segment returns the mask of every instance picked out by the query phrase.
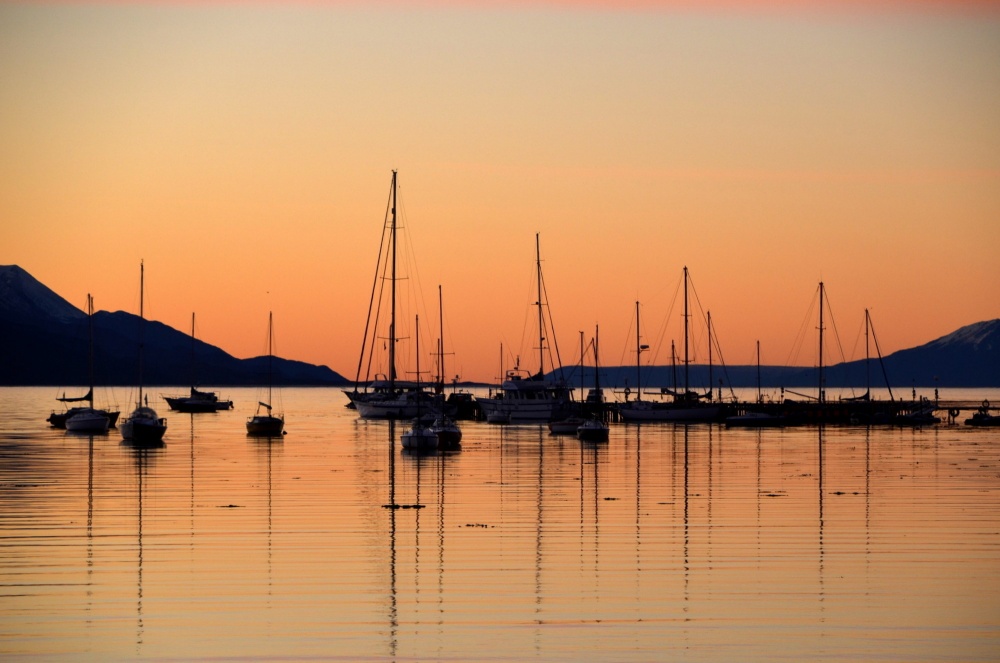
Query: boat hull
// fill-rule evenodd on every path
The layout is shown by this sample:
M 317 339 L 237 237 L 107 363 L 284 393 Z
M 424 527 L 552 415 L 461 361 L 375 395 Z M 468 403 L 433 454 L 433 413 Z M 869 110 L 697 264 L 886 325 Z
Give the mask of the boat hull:
M 65 421 L 65 427 L 67 431 L 85 433 L 94 433 L 103 434 L 107 433 L 110 424 L 109 417 L 105 414 L 96 410 L 88 409 L 68 417 Z
M 123 421 L 119 427 L 123 440 L 137 444 L 155 444 L 161 442 L 167 429 L 167 423 L 166 419 L 158 417 L 155 411 L 147 407 L 139 407 L 130 416 Z
M 669 403 L 658 403 L 646 401 L 634 401 L 619 405 L 619 413 L 622 420 L 629 423 L 638 422 L 711 422 L 720 420 L 722 411 L 721 407 L 714 405 L 676 405 Z
M 417 426 L 401 434 L 401 445 L 404 450 L 415 452 L 429 452 L 436 451 L 438 447 L 439 441 L 438 435 L 428 428 Z
M 257 436 L 264 436 L 275 437 L 283 435 L 284 423 L 283 418 L 268 416 L 254 416 L 247 421 L 246 426 L 248 435 Z

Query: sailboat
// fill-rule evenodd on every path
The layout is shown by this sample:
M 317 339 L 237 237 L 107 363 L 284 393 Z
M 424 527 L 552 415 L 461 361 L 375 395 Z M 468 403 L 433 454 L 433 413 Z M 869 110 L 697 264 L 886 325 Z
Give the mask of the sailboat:
M 143 338 L 144 316 L 144 263 L 140 264 L 140 306 L 139 339 L 138 390 L 138 398 L 136 406 L 131 415 L 122 422 L 120 429 L 123 439 L 138 444 L 156 444 L 161 442 L 167 428 L 167 419 L 159 417 L 154 409 L 148 406 L 148 395 L 144 405 L 143 400 L 143 366 L 144 344 Z
M 64 394 L 56 400 L 62 403 L 78 403 L 87 402 L 89 406 L 73 406 L 60 412 L 53 411 L 46 420 L 55 428 L 67 429 L 66 421 L 71 417 L 88 410 L 94 410 L 93 405 L 93 309 L 92 297 L 88 293 L 89 358 L 89 374 L 90 388 L 85 395 L 77 397 L 68 397 Z M 101 409 L 96 411 L 107 416 L 110 427 L 115 427 L 120 414 L 118 410 Z
M 376 319 L 372 320 L 372 312 L 370 307 L 353 391 L 345 391 L 350 401 L 349 406 L 354 407 L 362 418 L 399 419 L 413 418 L 422 404 L 429 409 L 435 400 L 415 382 L 398 380 L 396 374 L 396 343 L 398 339 L 396 325 L 397 303 L 397 172 L 393 170 L 390 196 L 391 220 L 389 227 L 388 246 L 381 247 L 376 270 L 376 278 L 372 289 L 370 305 L 376 303 L 376 295 L 381 292 L 381 285 L 385 280 L 378 275 L 384 267 L 381 250 L 385 247 L 390 270 L 388 281 L 390 285 L 390 321 L 387 340 L 388 362 L 388 375 L 377 376 L 363 391 L 359 390 L 362 366 L 366 358 L 371 365 L 375 342 L 374 336 L 369 346 L 368 335 L 371 327 L 377 333 L 377 316 L 380 306 L 376 308 Z
M 272 386 L 273 330 L 273 314 L 269 311 L 269 317 L 267 339 L 268 350 L 267 361 L 267 401 L 259 401 L 254 415 L 247 420 L 246 425 L 248 435 L 272 437 L 284 435 L 284 422 L 283 413 L 279 413 L 277 417 L 273 415 L 272 400 Z M 266 413 L 261 414 L 261 408 L 264 408 Z
M 430 429 L 438 436 L 438 447 L 447 450 L 459 450 L 462 437 L 461 430 L 442 408 L 432 424 Z M 439 322 L 440 332 L 438 342 L 438 352 L 439 388 L 442 395 L 444 390 L 444 378 L 445 374 L 444 351 L 443 308 L 442 288 L 439 284 Z
M 93 344 L 93 299 L 89 292 L 87 296 L 89 339 L 89 358 L 88 362 L 89 390 L 85 398 L 89 405 L 84 408 L 75 408 L 66 414 L 65 427 L 68 431 L 91 433 L 107 433 L 110 423 L 110 417 L 106 411 L 93 409 L 94 377 Z
M 192 311 L 191 324 L 191 381 L 190 394 L 186 396 L 162 396 L 172 410 L 188 413 L 214 412 L 233 408 L 233 402 L 229 400 L 220 400 L 216 392 L 198 390 L 195 386 L 195 313 Z
M 562 379 L 545 379 L 545 336 L 544 307 L 548 304 L 543 297 L 543 284 L 541 266 L 539 236 L 536 232 L 536 263 L 538 326 L 539 371 L 534 375 L 528 376 L 517 366 L 508 371 L 497 393 L 491 397 L 476 397 L 488 421 L 498 418 L 509 418 L 509 422 L 546 422 L 560 420 L 572 413 L 575 409 L 567 383 Z
M 765 403 L 761 389 L 760 352 L 760 344 L 759 339 L 756 343 L 756 370 L 757 395 L 755 405 L 742 405 L 742 412 L 726 417 L 725 421 L 726 427 L 743 427 L 747 428 L 778 427 L 785 426 L 786 418 L 778 412 L 776 404 L 772 403 Z
M 438 434 L 424 423 L 421 418 L 420 404 L 417 400 L 417 410 L 410 429 L 401 434 L 401 444 L 403 449 L 418 452 L 428 452 L 437 450 L 439 442 Z M 419 389 L 420 378 L 419 345 L 419 316 L 417 316 L 415 337 L 416 351 L 416 381 Z
M 637 385 L 639 392 L 635 401 L 627 401 L 619 405 L 620 417 L 627 422 L 662 421 L 689 422 L 709 422 L 717 420 L 721 413 L 721 408 L 718 404 L 702 401 L 711 398 L 711 391 L 701 394 L 690 389 L 689 370 L 690 363 L 689 354 L 689 336 L 688 269 L 685 265 L 683 269 L 684 289 L 684 391 L 662 389 L 663 393 L 670 395 L 674 399 L 667 402 L 641 400 L 641 382 Z M 644 348 L 638 345 L 638 305 L 637 308 L 637 372 L 638 374 L 639 355 Z
M 609 427 L 601 418 L 603 411 L 602 404 L 598 404 L 599 407 L 596 409 L 592 417 L 583 422 L 578 428 L 576 432 L 578 439 L 587 442 L 607 442 L 609 438 Z M 599 376 L 599 357 L 598 350 L 599 328 L 595 327 L 595 334 L 593 346 L 594 350 L 595 367 L 594 394 L 601 394 Z

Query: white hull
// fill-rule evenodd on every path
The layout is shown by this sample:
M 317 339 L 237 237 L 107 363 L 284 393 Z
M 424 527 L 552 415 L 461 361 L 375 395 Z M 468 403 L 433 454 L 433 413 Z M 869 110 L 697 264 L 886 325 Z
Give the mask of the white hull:
M 628 422 L 699 422 L 714 421 L 719 418 L 721 410 L 719 406 L 711 405 L 698 406 L 680 405 L 673 405 L 669 403 L 655 403 L 647 401 L 633 401 L 619 405 L 619 412 L 623 421 Z
M 438 446 L 438 438 L 437 434 L 428 428 L 421 426 L 414 426 L 414 428 L 403 433 L 401 437 L 401 445 L 403 449 L 411 451 L 422 452 L 426 452 L 435 451 Z
M 492 415 L 497 415 L 501 418 L 507 418 L 510 423 L 525 422 L 543 422 L 552 421 L 563 409 L 562 405 L 554 402 L 513 402 L 507 399 L 476 398 L 488 420 Z
M 108 416 L 97 411 L 88 409 L 77 413 L 67 418 L 65 422 L 65 426 L 66 430 L 74 432 L 99 433 L 107 433 L 110 421 Z

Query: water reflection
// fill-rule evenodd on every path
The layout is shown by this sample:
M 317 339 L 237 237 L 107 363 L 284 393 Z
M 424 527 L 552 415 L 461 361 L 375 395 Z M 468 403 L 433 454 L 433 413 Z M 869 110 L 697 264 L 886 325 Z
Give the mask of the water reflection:
M 568 660 L 586 655 L 604 660 L 723 659 L 781 660 L 877 658 L 988 658 L 1000 641 L 994 614 L 1000 546 L 996 532 L 1000 455 L 991 433 L 944 426 L 932 431 L 824 428 L 726 430 L 717 426 L 652 424 L 614 426 L 608 445 L 548 436 L 539 426 L 466 425 L 462 452 L 416 456 L 400 453 L 398 424 L 331 417 L 317 390 L 312 411 L 295 413 L 304 428 L 292 443 L 246 438 L 238 416 L 192 417 L 158 448 L 133 447 L 102 436 L 76 438 L 44 431 L 28 443 L 14 434 L 0 434 L 0 615 L 6 646 L 49 661 L 82 652 L 101 660 L 220 658 L 386 660 Z M 920 630 L 919 645 L 904 635 Z

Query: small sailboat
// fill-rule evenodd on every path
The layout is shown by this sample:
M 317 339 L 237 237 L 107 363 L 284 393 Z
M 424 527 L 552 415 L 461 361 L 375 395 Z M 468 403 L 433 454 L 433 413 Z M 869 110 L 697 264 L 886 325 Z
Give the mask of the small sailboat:
M 609 438 L 609 426 L 601 419 L 602 408 L 598 407 L 593 416 L 582 423 L 578 428 L 576 432 L 578 439 L 585 442 L 607 442 Z M 595 373 L 595 380 L 594 391 L 597 395 L 601 393 L 599 380 L 599 359 L 598 348 L 599 328 L 595 328 L 595 336 L 593 345 L 594 349 L 595 365 L 594 369 Z
M 437 416 L 431 426 L 431 430 L 438 436 L 438 448 L 446 450 L 459 450 L 462 437 L 462 431 L 455 422 L 447 414 L 443 408 Z M 439 373 L 438 380 L 440 391 L 443 395 L 445 370 L 444 357 L 443 304 L 441 285 L 439 285 L 439 325 L 440 329 L 438 343 L 438 369 Z
M 575 405 L 571 399 L 569 388 L 563 378 L 547 379 L 545 375 L 545 351 L 550 348 L 546 343 L 546 331 L 551 332 L 553 346 L 555 334 L 552 329 L 551 315 L 547 326 L 545 320 L 545 312 L 548 308 L 541 268 L 539 236 L 536 232 L 536 276 L 537 294 L 535 302 L 538 312 L 538 334 L 539 368 L 536 374 L 528 375 L 518 366 L 507 372 L 495 395 L 486 398 L 476 397 L 488 421 L 493 422 L 507 421 L 516 422 L 548 422 L 563 419 L 575 410 Z M 558 361 L 558 349 L 556 345 L 556 361 Z
M 144 318 L 144 263 L 140 264 L 140 307 L 139 340 L 138 385 L 138 398 L 135 410 L 125 419 L 119 427 L 124 440 L 138 444 L 157 444 L 161 442 L 167 428 L 167 419 L 159 417 L 154 409 L 148 406 L 148 394 L 144 404 L 143 399 L 143 375 L 142 371 L 144 350 L 143 336 Z
M 780 427 L 786 424 L 785 417 L 778 412 L 774 404 L 769 405 L 765 403 L 761 389 L 760 364 L 760 341 L 756 342 L 757 390 L 756 405 L 744 407 L 741 413 L 729 416 L 725 420 L 725 426 L 730 427 L 758 428 L 767 427 Z
M 274 417 L 272 405 L 272 385 L 273 331 L 273 314 L 269 311 L 269 317 L 267 339 L 268 348 L 267 363 L 267 401 L 259 401 L 254 415 L 247 420 L 246 425 L 248 435 L 267 437 L 277 437 L 284 434 L 284 421 L 283 412 Z M 266 413 L 260 412 L 263 407 Z
M 189 396 L 162 396 L 172 410 L 188 413 L 195 413 L 214 412 L 233 408 L 233 402 L 229 400 L 220 400 L 216 392 L 200 390 L 196 388 L 195 369 L 195 313 L 192 311 L 191 326 L 191 384 Z
M 84 408 L 75 408 L 66 415 L 65 426 L 66 430 L 75 432 L 88 433 L 97 433 L 102 434 L 107 433 L 110 423 L 110 418 L 107 411 L 97 410 L 93 408 L 94 375 L 93 348 L 93 297 L 88 293 L 87 300 L 88 306 L 89 352 L 88 370 L 89 380 L 89 390 L 85 397 L 89 405 Z
M 438 434 L 424 423 L 421 418 L 419 400 L 417 404 L 416 416 L 413 420 L 411 428 L 401 435 L 401 444 L 403 449 L 415 452 L 429 452 L 437 450 L 439 442 Z M 419 343 L 419 316 L 416 316 L 416 330 L 415 334 L 416 352 L 416 381 L 419 389 L 420 380 Z

